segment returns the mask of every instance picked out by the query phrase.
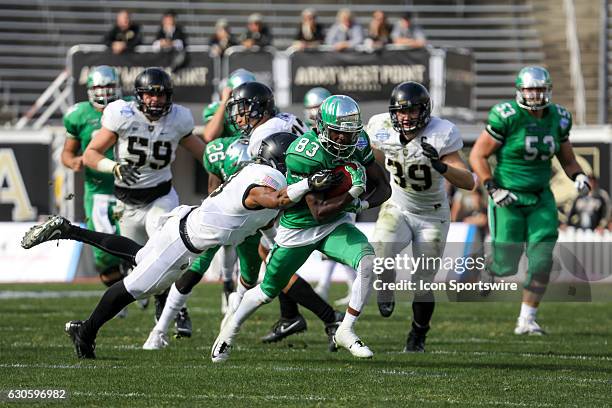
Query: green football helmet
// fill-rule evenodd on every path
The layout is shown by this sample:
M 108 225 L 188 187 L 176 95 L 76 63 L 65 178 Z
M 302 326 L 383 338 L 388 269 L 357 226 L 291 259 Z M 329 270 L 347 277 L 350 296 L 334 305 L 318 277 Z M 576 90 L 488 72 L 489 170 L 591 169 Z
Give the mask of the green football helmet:
M 332 95 L 324 100 L 318 111 L 316 123 L 319 142 L 326 151 L 337 158 L 345 159 L 351 156 L 355 150 L 361 132 L 363 128 L 360 109 L 356 101 L 348 96 L 342 95 Z M 343 144 L 332 139 L 329 132 L 330 130 L 343 133 L 348 137 Z
M 87 93 L 89 101 L 95 108 L 102 109 L 112 102 L 122 97 L 119 76 L 116 70 L 112 67 L 104 65 L 100 65 L 91 69 L 87 79 Z
M 322 87 L 316 87 L 311 89 L 305 94 L 304 99 L 304 122 L 310 127 L 315 126 L 317 113 L 319 107 L 325 99 L 331 96 L 331 92 L 326 89 Z
M 255 75 L 251 72 L 247 70 L 241 68 L 232 72 L 229 76 L 227 82 L 227 86 L 233 89 L 246 82 L 252 82 L 256 81 Z
M 537 66 L 528 66 L 521 69 L 515 81 L 516 91 L 516 100 L 518 105 L 523 108 L 529 110 L 540 110 L 546 108 L 550 103 L 552 92 L 552 83 L 549 72 L 545 68 Z
M 251 160 L 250 156 L 248 152 L 249 140 L 245 138 L 241 138 L 231 143 L 226 151 L 225 155 L 225 159 L 223 167 L 224 171 L 226 177 L 230 176 L 235 173 L 241 168 L 245 165 Z

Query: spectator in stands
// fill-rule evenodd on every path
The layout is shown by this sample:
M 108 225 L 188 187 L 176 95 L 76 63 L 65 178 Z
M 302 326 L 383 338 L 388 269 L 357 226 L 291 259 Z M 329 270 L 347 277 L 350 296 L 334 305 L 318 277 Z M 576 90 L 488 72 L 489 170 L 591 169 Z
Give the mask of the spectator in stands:
M 593 175 L 589 175 L 589 182 L 593 189 L 587 194 L 583 196 L 578 196 L 573 203 L 568 218 L 568 225 L 576 228 L 594 230 L 601 232 L 608 227 L 610 219 L 610 198 L 608 193 L 604 190 L 599 188 L 598 181 Z
M 217 21 L 215 27 L 215 33 L 211 36 L 209 40 L 209 44 L 211 48 L 211 54 L 214 56 L 222 56 L 227 48 L 232 46 L 239 45 L 235 38 L 231 33 L 227 20 L 222 18 Z
M 121 10 L 117 13 L 115 26 L 105 35 L 104 44 L 110 48 L 114 54 L 120 54 L 126 52 L 133 52 L 136 46 L 142 44 L 142 32 L 140 26 L 132 21 L 130 13 L 126 10 Z
M 421 28 L 412 24 L 412 17 L 410 13 L 405 13 L 401 19 L 396 22 L 391 33 L 391 37 L 393 44 L 406 46 L 414 48 L 424 47 L 426 44 L 426 36 Z
M 160 26 L 156 35 L 156 39 L 153 43 L 153 48 L 157 51 L 170 52 L 174 50 L 181 51 L 185 49 L 187 45 L 187 37 L 182 28 L 176 24 L 176 13 L 173 11 L 168 11 L 163 14 Z
M 258 13 L 253 13 L 248 17 L 247 26 L 247 31 L 241 36 L 241 43 L 244 47 L 249 48 L 256 46 L 262 47 L 271 45 L 272 41 L 272 37 L 269 28 L 264 24 L 262 15 Z
M 169 10 L 164 13 L 162 17 L 161 23 L 156 36 L 156 39 L 153 44 L 153 49 L 158 52 L 173 53 L 172 60 L 170 64 L 171 71 L 176 71 L 183 67 L 187 64 L 187 54 L 186 50 L 187 44 L 187 37 L 181 26 L 178 26 L 176 22 L 176 12 Z
M 372 16 L 372 19 L 369 25 L 368 36 L 364 44 L 369 48 L 374 49 L 379 49 L 392 42 L 391 37 L 392 26 L 388 23 L 384 12 L 380 10 L 375 10 Z
M 326 36 L 325 40 L 325 44 L 333 46 L 336 51 L 340 51 L 352 48 L 363 43 L 364 39 L 362 27 L 353 20 L 352 12 L 348 9 L 342 9 L 338 11 L 335 24 L 331 26 Z
M 300 49 L 310 48 L 319 46 L 324 40 L 323 26 L 316 21 L 316 10 L 308 8 L 302 11 L 302 20 L 298 28 L 295 40 L 294 47 Z

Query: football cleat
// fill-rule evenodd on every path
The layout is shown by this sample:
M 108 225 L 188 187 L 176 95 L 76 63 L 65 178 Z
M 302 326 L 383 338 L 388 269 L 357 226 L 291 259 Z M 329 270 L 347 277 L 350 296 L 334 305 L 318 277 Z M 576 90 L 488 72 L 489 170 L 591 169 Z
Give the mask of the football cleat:
M 192 337 L 192 323 L 186 307 L 183 307 L 178 313 L 175 319 L 175 338 L 188 337 Z
M 414 329 L 409 332 L 406 344 L 403 351 L 408 353 L 417 352 L 425 352 L 425 346 L 426 334 L 422 333 L 417 333 Z
M 282 318 L 276 322 L 273 326 L 271 331 L 260 339 L 264 343 L 270 343 L 277 342 L 291 335 L 298 333 L 303 332 L 307 330 L 307 325 L 306 321 L 303 316 L 299 315 L 292 319 L 286 319 Z
M 70 337 L 75 347 L 75 350 L 78 358 L 83 359 L 95 359 L 95 346 L 96 348 L 95 340 L 90 342 L 84 339 L 81 335 L 81 328 L 83 324 L 83 321 L 70 321 L 65 324 L 65 330 L 66 334 Z
M 335 311 L 336 321 L 329 323 L 325 325 L 325 332 L 328 338 L 328 351 L 333 352 L 337 352 L 338 348 L 333 339 L 336 332 L 343 319 L 345 314 L 341 312 Z
M 169 343 L 167 334 L 161 331 L 157 330 L 152 330 L 149 335 L 148 338 L 142 347 L 145 350 L 158 350 L 168 347 Z
M 47 241 L 61 239 L 65 239 L 69 238 L 69 235 L 71 224 L 66 218 L 57 215 L 49 218 L 48 220 L 41 224 L 33 227 L 25 234 L 21 241 L 21 245 L 24 249 L 28 249 Z
M 336 345 L 346 348 L 353 356 L 360 358 L 373 358 L 373 353 L 360 339 L 354 332 L 351 328 L 346 328 L 340 325 L 336 331 L 335 335 L 333 336 L 333 340 Z
M 517 324 L 514 330 L 514 334 L 519 335 L 526 335 L 524 334 L 533 335 L 542 335 L 546 334 L 546 333 L 533 318 L 527 318 L 519 317 L 517 320 Z
M 211 352 L 211 359 L 214 363 L 218 363 L 223 362 L 229 359 L 231 348 L 231 344 L 226 340 L 221 338 L 221 333 L 214 342 Z
M 394 300 L 390 302 L 379 302 L 378 304 L 378 308 L 381 315 L 381 316 L 386 318 L 391 316 L 394 310 L 395 304 Z

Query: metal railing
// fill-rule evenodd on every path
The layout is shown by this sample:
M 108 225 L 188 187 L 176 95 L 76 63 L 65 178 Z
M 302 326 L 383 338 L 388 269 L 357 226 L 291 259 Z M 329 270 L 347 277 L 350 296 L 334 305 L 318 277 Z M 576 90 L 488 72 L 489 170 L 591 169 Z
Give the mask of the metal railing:
M 44 92 L 40 96 L 30 108 L 25 115 L 20 118 L 15 126 L 15 129 L 23 129 L 45 105 L 53 97 L 52 103 L 48 106 L 34 123 L 32 127 L 35 129 L 40 129 L 54 112 L 60 107 L 64 113 L 69 109 L 69 100 L 71 93 L 71 89 L 68 85 L 61 91 L 62 86 L 66 85 L 69 75 L 68 70 L 65 70 L 60 73 Z

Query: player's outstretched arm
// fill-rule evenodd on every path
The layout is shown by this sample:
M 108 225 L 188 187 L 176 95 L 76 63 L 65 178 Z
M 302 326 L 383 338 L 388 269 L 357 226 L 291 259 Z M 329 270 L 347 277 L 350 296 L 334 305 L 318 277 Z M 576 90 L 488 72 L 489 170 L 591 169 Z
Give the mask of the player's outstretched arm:
M 95 170 L 98 170 L 98 164 L 105 159 L 104 153 L 117 142 L 117 134 L 102 126 L 97 132 L 94 132 L 92 140 L 88 145 L 83 155 L 83 163 L 87 166 Z
M 192 133 L 187 136 L 183 137 L 180 142 L 180 145 L 191 153 L 193 157 L 201 163 L 202 163 L 205 146 L 201 138 L 200 138 Z
M 381 165 L 377 161 L 373 161 L 365 167 L 367 179 L 367 191 L 365 199 L 368 203 L 368 208 L 371 208 L 379 206 L 388 200 L 391 196 L 391 188 L 387 177 Z
M 469 171 L 467 166 L 457 151 L 448 154 L 442 157 L 441 160 L 447 167 L 447 171 L 442 174 L 450 183 L 459 188 L 470 190 L 474 189 L 476 187 L 475 178 L 472 172 Z
M 469 163 L 473 170 L 481 181 L 484 182 L 492 178 L 492 174 L 491 169 L 487 160 L 495 151 L 501 147 L 501 143 L 497 142 L 487 131 L 483 131 L 477 140 L 470 154 Z
M 228 100 L 231 95 L 231 88 L 226 86 L 222 92 L 222 97 L 219 105 L 217 109 L 212 117 L 205 125 L 203 132 L 203 138 L 204 142 L 208 143 L 216 139 L 221 136 L 223 130 L 225 118 L 225 111 L 226 105 Z
M 244 203 L 247 208 L 255 210 L 263 208 L 274 209 L 284 209 L 296 203 L 291 199 L 287 193 L 287 187 L 280 190 L 276 190 L 270 187 L 260 186 L 251 188 L 247 197 L 245 198 Z

